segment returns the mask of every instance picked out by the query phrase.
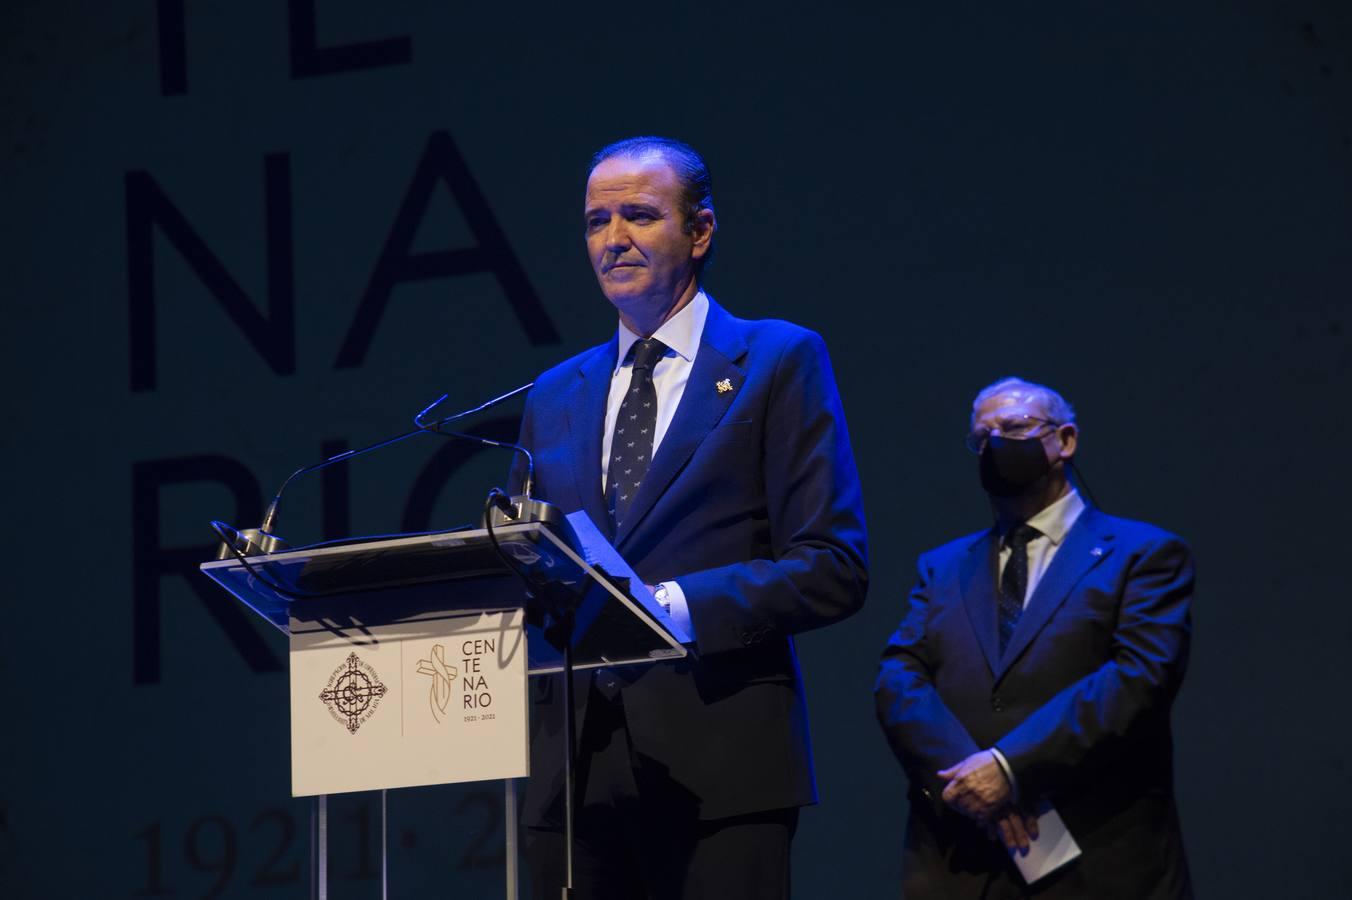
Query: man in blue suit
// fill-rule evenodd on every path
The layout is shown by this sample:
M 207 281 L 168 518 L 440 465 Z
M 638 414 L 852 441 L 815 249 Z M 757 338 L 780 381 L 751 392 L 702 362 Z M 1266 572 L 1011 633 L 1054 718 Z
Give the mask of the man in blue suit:
M 903 863 L 903 897 L 926 898 L 1188 898 L 1191 887 L 1173 795 L 1170 707 L 1183 678 L 1189 642 L 1193 568 L 1190 551 L 1180 539 L 1153 526 L 1107 515 L 1086 504 L 1065 475 L 1079 442 L 1074 412 L 1057 392 L 1018 379 L 1005 379 L 986 388 L 975 398 L 968 447 L 980 455 L 980 476 L 995 515 L 994 527 L 924 553 L 903 620 L 884 651 L 875 693 L 879 720 L 910 781 L 910 809 Z M 1082 852 L 1079 858 L 1029 885 L 1011 861 L 1039 837 L 1039 816 L 1053 808 Z
M 582 898 L 783 898 L 789 896 L 789 851 L 799 807 L 816 801 L 805 704 L 792 636 L 852 615 L 864 602 L 867 574 L 861 492 L 829 359 L 819 336 L 786 322 L 737 320 L 702 290 L 702 272 L 713 246 L 716 223 L 707 166 L 691 147 L 669 139 L 637 138 L 606 147 L 594 158 L 586 189 L 585 230 L 588 253 L 602 291 L 618 312 L 619 326 L 610 340 L 542 374 L 528 399 L 519 442 L 534 452 L 537 495 L 568 511 L 585 510 L 695 641 L 687 660 L 576 675 L 579 732 L 575 879 Z M 532 777 L 526 799 L 527 851 L 537 897 L 555 897 L 562 878 L 562 688 L 557 679 L 537 681 L 532 691 Z

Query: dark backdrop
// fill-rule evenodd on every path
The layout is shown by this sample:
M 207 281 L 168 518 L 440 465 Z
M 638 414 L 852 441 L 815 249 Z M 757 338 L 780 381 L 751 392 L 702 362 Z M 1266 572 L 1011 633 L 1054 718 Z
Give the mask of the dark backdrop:
M 1350 890 L 1345 669 L 1352 633 L 1346 571 L 1352 249 L 1352 13 L 1336 2 L 1012 5 L 892 4 L 886 9 L 794 3 L 649 7 L 321 1 L 10 2 L 0 14 L 0 119 L 6 546 L 0 861 L 4 897 L 296 896 L 303 890 L 306 804 L 290 799 L 283 639 L 244 616 L 193 571 L 212 549 L 208 518 L 254 523 L 265 497 L 295 465 L 404 429 L 412 412 L 445 389 L 462 406 L 515 385 L 608 334 L 615 322 L 583 258 L 580 206 L 588 153 L 634 132 L 675 134 L 702 148 L 715 174 L 721 250 L 708 287 L 740 316 L 788 318 L 822 332 L 835 361 L 866 490 L 875 585 L 862 615 L 801 640 L 823 803 L 803 816 L 794 870 L 801 897 L 892 897 L 898 882 L 905 782 L 874 726 L 870 693 L 877 651 L 897 620 L 918 551 L 984 525 L 988 515 L 961 438 L 972 393 L 1010 372 L 1057 385 L 1081 411 L 1083 469 L 1103 507 L 1183 533 L 1200 558 L 1193 664 L 1175 711 L 1180 806 L 1202 897 L 1333 897 Z M 295 486 L 280 527 L 293 540 L 451 524 L 472 518 L 507 462 L 427 440 Z M 392 793 L 394 896 L 492 896 L 500 884 L 501 824 L 496 785 Z M 373 896 L 372 796 L 335 800 L 335 877 L 340 897 Z

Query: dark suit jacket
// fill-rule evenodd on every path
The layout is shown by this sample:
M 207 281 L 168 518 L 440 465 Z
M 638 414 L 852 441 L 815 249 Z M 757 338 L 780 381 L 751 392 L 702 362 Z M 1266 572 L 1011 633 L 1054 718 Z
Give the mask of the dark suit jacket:
M 1057 808 L 1084 855 L 1034 888 L 1038 897 L 1171 898 L 1192 896 L 1173 798 L 1169 710 L 1184 673 L 1189 640 L 1193 568 L 1189 549 L 1176 537 L 1147 524 L 1116 518 L 1088 507 L 1072 527 L 1030 599 L 1004 654 L 999 653 L 995 576 L 998 541 L 990 531 L 963 538 L 920 556 L 918 581 L 901 624 L 884 651 L 876 692 L 878 719 L 912 784 L 904 864 L 904 895 L 909 898 L 1022 896 L 1022 883 L 1003 849 L 940 801 L 942 783 L 935 773 L 979 750 L 996 746 L 1007 756 L 1025 803 L 1045 798 Z
M 646 777 L 658 777 L 696 817 L 708 819 L 804 805 L 816 800 L 803 689 L 791 635 L 844 618 L 860 608 L 867 592 L 866 541 L 860 486 L 825 345 L 816 334 L 786 322 L 737 320 L 711 300 L 700 346 L 679 406 L 619 533 L 611 532 L 601 485 L 601 452 L 606 400 L 618 350 L 615 338 L 542 374 L 528 397 L 520 440 L 536 457 L 536 495 L 568 511 L 584 509 L 646 583 L 677 580 L 687 599 L 695 633 L 695 657 L 626 670 L 621 692 L 636 761 Z M 532 772 L 523 819 L 527 825 L 558 825 L 561 813 L 562 686 L 557 679 L 537 679 L 532 689 Z M 585 713 L 586 673 L 578 673 L 579 726 Z M 725 379 L 733 390 L 717 390 Z

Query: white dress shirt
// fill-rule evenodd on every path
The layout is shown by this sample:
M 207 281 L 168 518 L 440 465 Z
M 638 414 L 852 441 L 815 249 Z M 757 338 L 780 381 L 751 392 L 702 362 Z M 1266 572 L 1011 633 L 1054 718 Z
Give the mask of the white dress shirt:
M 1073 487 L 1069 492 L 1030 518 L 1027 523 L 1040 533 L 1027 543 L 1028 577 L 1023 603 L 1025 605 L 1049 567 L 1064 538 L 1087 505 Z M 999 585 L 1007 562 L 1012 552 L 1001 534 L 1001 547 L 999 552 L 996 584 Z
M 702 336 L 709 308 L 709 300 L 702 290 L 673 317 L 661 325 L 651 337 L 665 344 L 669 349 L 654 367 L 652 375 L 657 401 L 657 412 L 652 455 L 654 459 L 682 398 Z M 618 327 L 617 359 L 609 391 L 603 435 L 601 466 L 603 496 L 606 489 L 614 426 L 632 378 L 632 360 L 626 359 L 633 344 L 642 339 L 621 322 Z M 693 636 L 693 628 L 684 594 L 677 581 L 665 582 L 671 619 Z

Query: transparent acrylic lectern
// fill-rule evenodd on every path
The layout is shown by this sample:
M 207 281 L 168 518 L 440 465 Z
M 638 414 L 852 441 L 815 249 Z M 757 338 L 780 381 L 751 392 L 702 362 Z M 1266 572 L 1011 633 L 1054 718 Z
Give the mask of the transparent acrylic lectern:
M 294 682 L 298 642 L 320 640 L 350 641 L 354 646 L 377 644 L 388 629 L 429 628 L 435 624 L 516 612 L 517 635 L 524 635 L 526 673 L 538 675 L 605 666 L 633 665 L 683 657 L 689 640 L 585 514 L 579 511 L 568 516 L 481 529 L 363 539 L 202 563 L 200 570 L 292 640 Z M 421 782 L 407 771 L 390 774 L 367 772 L 371 786 L 381 790 L 381 895 L 388 889 L 384 791 L 387 787 L 479 780 L 484 776 L 456 773 Z M 327 795 L 318 793 L 312 825 L 312 897 L 327 899 Z M 506 896 L 512 900 L 518 895 L 515 780 L 504 777 L 506 810 Z M 571 849 L 573 721 L 571 677 L 564 677 L 566 736 L 562 752 L 567 776 L 568 844 Z M 364 725 L 353 711 L 372 694 L 371 680 L 354 665 L 339 692 L 346 690 L 351 732 Z M 293 795 L 306 796 L 316 792 L 295 790 L 299 780 L 293 765 Z

